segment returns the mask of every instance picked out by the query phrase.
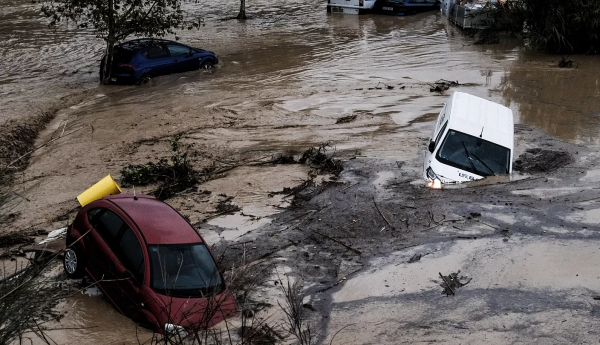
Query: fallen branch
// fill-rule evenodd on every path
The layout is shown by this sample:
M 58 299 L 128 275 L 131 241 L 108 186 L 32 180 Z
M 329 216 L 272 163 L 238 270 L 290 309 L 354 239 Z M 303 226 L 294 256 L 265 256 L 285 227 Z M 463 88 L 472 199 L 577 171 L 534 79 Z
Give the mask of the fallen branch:
M 358 182 L 353 184 L 352 184 L 346 187 L 345 187 L 339 191 L 344 191 L 350 188 L 359 184 Z
M 373 202 L 375 206 L 375 207 L 379 213 L 385 221 L 390 227 L 394 228 L 395 227 L 391 224 L 380 210 L 377 205 L 375 201 L 375 197 L 373 197 Z
M 43 144 L 27 152 L 8 164 L 1 172 L 3 172 L 10 168 L 14 164 L 18 162 L 32 153 L 45 146 L 57 140 L 67 136 L 82 129 L 84 127 L 80 127 L 78 128 L 58 137 L 53 139 L 49 140 Z
M 439 276 L 440 276 L 451 293 L 452 295 L 456 295 L 455 294 L 449 283 L 448 283 L 446 279 L 441 273 L 442 272 L 439 272 Z
M 336 239 L 321 233 L 315 230 L 314 231 L 314 232 L 320 235 L 337 243 L 354 252 L 360 255 L 362 255 L 362 253 L 358 250 Z

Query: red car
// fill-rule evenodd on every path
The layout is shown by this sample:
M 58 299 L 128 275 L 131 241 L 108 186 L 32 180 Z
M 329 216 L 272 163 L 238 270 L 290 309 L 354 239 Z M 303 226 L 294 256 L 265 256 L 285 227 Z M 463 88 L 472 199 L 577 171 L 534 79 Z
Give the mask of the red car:
M 212 326 L 227 317 L 234 316 L 237 312 L 233 295 L 227 288 L 210 250 L 202 238 L 180 214 L 168 205 L 150 196 L 142 195 L 113 195 L 93 202 L 82 208 L 68 230 L 66 239 L 67 249 L 64 254 L 64 269 L 68 277 L 77 278 L 85 274 L 91 278 L 120 312 L 136 322 L 150 327 L 159 332 L 175 332 L 179 334 Z

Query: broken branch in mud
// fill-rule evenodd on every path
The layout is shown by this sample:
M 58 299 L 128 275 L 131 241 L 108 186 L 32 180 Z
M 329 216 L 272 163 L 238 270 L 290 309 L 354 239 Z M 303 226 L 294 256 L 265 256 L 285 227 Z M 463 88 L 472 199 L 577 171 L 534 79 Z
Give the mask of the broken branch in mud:
M 467 278 L 463 276 L 459 277 L 460 271 L 455 273 L 451 273 L 447 276 L 442 275 L 440 271 L 439 274 L 443 281 L 443 284 L 439 284 L 444 288 L 443 294 L 446 294 L 446 296 L 455 295 L 455 290 L 468 284 L 472 280 L 470 277 L 466 283 L 462 283 L 461 280 L 465 280 Z
M 331 237 L 324 234 L 315 230 L 313 232 L 318 234 L 341 245 L 350 250 L 360 255 L 362 255 L 362 252 L 344 243 L 343 242 Z
M 376 200 L 375 202 L 375 197 L 373 197 L 373 202 L 378 212 L 389 226 L 393 228 L 391 229 L 394 229 L 394 226 L 391 224 L 380 210 L 377 205 Z
M 340 191 L 344 191 L 350 188 L 359 184 L 358 182 L 353 184 L 352 184 L 341 189 Z
M 439 276 L 441 277 L 447 288 L 449 292 L 453 295 L 455 295 L 455 293 L 454 291 L 444 276 L 439 271 Z
M 7 164 L 7 166 L 2 170 L 0 172 L 1 173 L 7 170 L 20 161 L 29 155 L 43 147 L 53 142 L 65 137 L 82 129 L 84 127 L 80 127 L 78 128 L 58 137 L 53 139 L 51 139 L 29 151 Z

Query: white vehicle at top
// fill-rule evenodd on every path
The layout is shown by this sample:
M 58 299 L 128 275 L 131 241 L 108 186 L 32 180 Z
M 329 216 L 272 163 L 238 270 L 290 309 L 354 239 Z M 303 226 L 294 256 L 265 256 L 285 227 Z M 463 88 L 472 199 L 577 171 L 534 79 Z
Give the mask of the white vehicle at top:
M 337 13 L 354 14 L 359 14 L 368 13 L 374 6 L 377 0 L 328 0 L 327 12 Z
M 499 104 L 463 92 L 454 92 L 445 104 L 440 113 L 432 134 L 424 162 L 423 176 L 431 188 L 440 188 L 444 184 L 478 180 L 489 176 L 511 174 L 514 146 L 514 130 L 513 115 L 511 110 Z

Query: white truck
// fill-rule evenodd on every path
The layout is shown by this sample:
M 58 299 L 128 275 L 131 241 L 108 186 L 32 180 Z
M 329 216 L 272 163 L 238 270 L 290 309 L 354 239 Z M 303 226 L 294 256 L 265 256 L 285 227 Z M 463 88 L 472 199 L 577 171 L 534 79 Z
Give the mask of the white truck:
M 514 129 L 513 114 L 511 110 L 499 104 L 463 92 L 454 92 L 442 108 L 433 130 L 424 161 L 423 176 L 429 187 L 440 188 L 445 184 L 472 181 L 495 175 L 503 175 L 512 173 L 512 166 L 514 146 Z
M 327 11 L 329 13 L 359 14 L 370 13 L 372 10 L 377 0 L 328 0 Z

